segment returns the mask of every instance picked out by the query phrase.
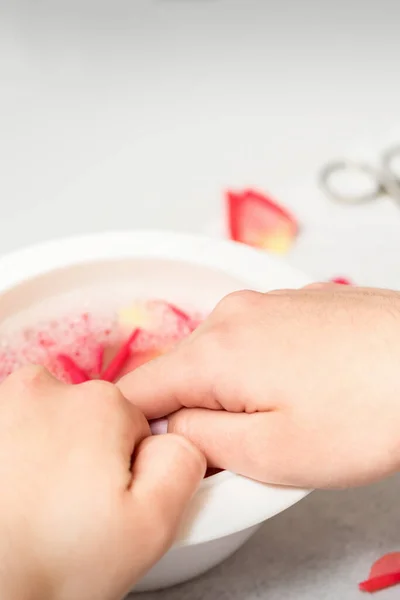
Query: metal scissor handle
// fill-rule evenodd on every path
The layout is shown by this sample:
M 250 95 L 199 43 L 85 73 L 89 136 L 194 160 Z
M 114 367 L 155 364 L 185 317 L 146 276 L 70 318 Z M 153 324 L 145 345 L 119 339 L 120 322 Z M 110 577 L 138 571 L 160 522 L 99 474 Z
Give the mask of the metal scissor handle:
M 387 192 L 392 198 L 398 202 L 400 202 L 400 145 L 397 145 L 384 152 L 382 156 L 382 167 L 385 178 L 384 184 Z M 393 165 L 396 159 L 399 161 L 399 170 L 396 170 Z
M 342 160 L 328 163 L 321 171 L 319 175 L 319 185 L 329 198 L 337 202 L 355 205 L 372 201 L 376 199 L 384 190 L 384 184 L 380 177 L 379 172 L 365 163 L 361 162 L 346 160 Z M 349 194 L 343 193 L 337 190 L 333 184 L 333 179 L 339 172 L 354 172 L 357 175 L 367 175 L 371 184 L 371 188 L 369 192 Z
M 393 163 L 396 158 L 400 161 L 400 145 L 397 145 L 390 148 L 383 153 L 382 158 L 382 167 L 396 179 L 400 179 L 400 172 L 396 172 L 393 168 Z
M 380 168 L 374 168 L 366 163 L 348 160 L 341 160 L 327 164 L 321 171 L 319 177 L 319 183 L 324 192 L 333 200 L 341 203 L 354 205 L 372 201 L 376 199 L 381 195 L 386 194 L 396 201 L 400 203 L 400 168 L 397 172 L 393 165 L 396 159 L 400 162 L 400 144 L 390 148 L 383 153 L 381 160 Z M 355 193 L 346 193 L 339 190 L 334 186 L 333 181 L 338 174 L 347 172 L 351 174 L 352 171 L 355 176 L 367 176 L 369 184 L 369 188 L 367 192 Z

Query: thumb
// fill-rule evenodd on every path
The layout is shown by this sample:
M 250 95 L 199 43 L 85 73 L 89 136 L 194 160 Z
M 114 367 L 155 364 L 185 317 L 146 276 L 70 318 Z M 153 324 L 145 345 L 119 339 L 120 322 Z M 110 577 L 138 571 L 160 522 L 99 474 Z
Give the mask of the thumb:
M 209 466 L 231 471 L 260 481 L 272 483 L 288 483 L 291 476 L 293 448 L 289 440 L 294 440 L 288 421 L 282 413 L 274 410 L 250 414 L 244 413 L 232 413 L 225 411 L 214 411 L 193 408 L 195 409 L 182 409 L 168 418 L 168 432 L 176 433 L 187 438 L 200 449 L 205 456 Z
M 185 509 L 197 489 L 205 474 L 206 468 L 206 459 L 202 454 L 189 440 L 177 435 L 160 435 L 146 438 L 136 449 L 132 472 L 132 486 L 131 491 L 133 502 L 133 509 L 136 513 L 138 501 L 142 507 L 144 521 L 150 522 L 150 530 L 149 534 L 154 543 L 151 552 L 163 553 L 173 540 Z

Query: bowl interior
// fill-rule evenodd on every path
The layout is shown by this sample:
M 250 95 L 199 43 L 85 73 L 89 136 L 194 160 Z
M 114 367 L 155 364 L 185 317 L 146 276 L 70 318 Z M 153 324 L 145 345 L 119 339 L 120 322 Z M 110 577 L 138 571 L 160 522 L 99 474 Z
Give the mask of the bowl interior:
M 17 317 L 31 320 L 35 315 L 42 316 L 76 308 L 92 307 L 112 310 L 137 299 L 164 299 L 194 310 L 206 313 L 226 294 L 243 286 L 244 282 L 221 271 L 183 262 L 149 258 L 89 262 L 54 270 L 23 282 L 4 292 L 0 304 L 0 333 L 9 322 Z

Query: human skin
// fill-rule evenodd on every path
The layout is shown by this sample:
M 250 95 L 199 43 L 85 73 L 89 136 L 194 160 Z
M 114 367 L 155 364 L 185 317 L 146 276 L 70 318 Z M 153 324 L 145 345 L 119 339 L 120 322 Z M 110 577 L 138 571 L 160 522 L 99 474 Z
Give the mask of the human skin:
M 124 377 L 118 384 L 123 394 L 142 410 L 148 419 L 167 417 L 168 431 L 181 434 L 198 446 L 207 458 L 209 465 L 227 469 L 264 482 L 312 488 L 340 488 L 367 484 L 400 471 L 400 295 L 395 291 L 316 284 L 299 290 L 279 290 L 265 294 L 249 291 L 238 292 L 225 297 L 208 318 L 195 332 L 172 351 Z
M 114 385 L 96 381 L 70 387 L 56 380 L 44 368 L 32 366 L 10 375 L 0 386 L 0 598 L 10 600 L 120 600 L 134 584 L 161 556 L 171 544 L 185 508 L 204 475 L 206 462 L 198 448 L 179 435 L 152 437 L 146 420 L 140 411 L 125 399 Z
M 400 470 L 400 378 L 397 361 L 400 351 L 400 296 L 394 291 L 316 285 L 300 290 L 282 290 L 265 294 L 248 291 L 228 295 L 194 333 L 169 353 L 125 376 L 117 385 L 93 381 L 73 387 L 61 383 L 39 366 L 18 370 L 0 385 L 0 477 L 1 483 L 0 540 L 0 598 L 12 600 L 119 600 L 170 546 L 186 506 L 204 475 L 207 457 L 209 465 L 229 469 L 261 481 L 312 488 L 350 487 L 375 481 Z M 147 419 L 165 417 L 168 430 L 176 435 L 151 436 Z

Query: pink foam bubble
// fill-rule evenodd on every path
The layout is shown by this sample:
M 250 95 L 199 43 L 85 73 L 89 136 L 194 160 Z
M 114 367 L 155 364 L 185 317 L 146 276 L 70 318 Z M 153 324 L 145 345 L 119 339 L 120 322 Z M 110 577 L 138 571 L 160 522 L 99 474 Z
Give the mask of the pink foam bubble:
M 70 383 L 69 377 L 58 358 L 59 354 L 69 356 L 76 364 L 81 369 L 91 377 L 99 376 L 102 359 L 107 360 L 126 339 L 126 331 L 121 331 L 117 319 L 117 312 L 106 315 L 92 311 L 65 313 L 47 320 L 42 319 L 35 323 L 31 323 L 11 333 L 0 335 L 0 382 L 18 368 L 27 364 L 42 364 L 60 380 Z M 169 348 L 188 335 L 195 325 L 200 322 L 200 316 L 192 316 L 190 323 L 171 311 L 168 304 L 159 300 L 152 300 L 147 303 L 147 307 L 159 326 L 156 331 L 141 331 L 132 344 L 132 352 L 150 356 L 158 348 Z

